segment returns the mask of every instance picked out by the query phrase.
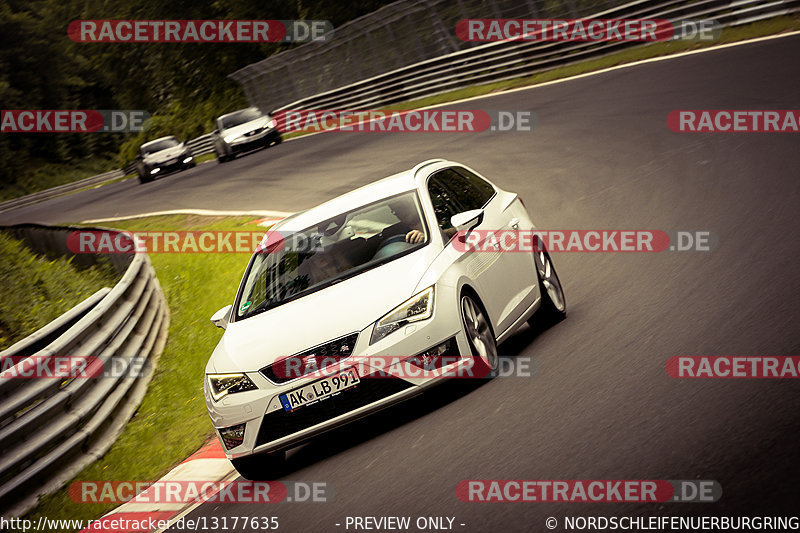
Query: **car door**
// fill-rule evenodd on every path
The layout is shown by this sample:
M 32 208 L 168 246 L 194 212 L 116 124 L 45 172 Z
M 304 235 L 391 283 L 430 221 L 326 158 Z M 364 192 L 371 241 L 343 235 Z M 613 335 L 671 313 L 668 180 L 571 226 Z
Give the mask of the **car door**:
M 512 206 L 516 199 L 510 199 L 508 192 L 501 197 L 492 185 L 463 167 L 455 167 L 436 172 L 428 183 L 447 191 L 447 213 L 484 209 L 483 221 L 474 229 L 480 230 L 479 239 L 470 241 L 476 243 L 475 250 L 466 252 L 470 256 L 466 263 L 467 271 L 476 282 L 485 301 L 483 302 L 495 328 L 495 334 L 499 335 L 512 325 L 533 302 L 537 296 L 535 281 L 532 254 L 513 251 L 503 252 L 498 242 L 492 239 L 486 240 L 486 231 L 516 230 L 520 222 Z

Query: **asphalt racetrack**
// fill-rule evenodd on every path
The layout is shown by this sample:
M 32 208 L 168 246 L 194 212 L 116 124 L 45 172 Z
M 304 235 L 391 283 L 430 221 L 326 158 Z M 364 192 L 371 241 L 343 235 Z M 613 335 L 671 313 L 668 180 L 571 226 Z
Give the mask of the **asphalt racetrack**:
M 477 387 L 449 381 L 431 393 L 290 452 L 283 480 L 327 481 L 334 489 L 329 503 L 201 505 L 190 516 L 278 516 L 281 531 L 343 531 L 346 516 L 453 516 L 456 531 L 546 531 L 545 518 L 570 516 L 728 515 L 744 516 L 797 514 L 799 493 L 800 382 L 796 380 L 677 380 L 666 375 L 665 362 L 675 355 L 800 355 L 798 302 L 800 298 L 800 145 L 798 133 L 674 133 L 667 128 L 666 115 L 676 109 L 795 109 L 800 107 L 800 36 L 792 36 L 627 68 L 557 84 L 452 105 L 452 109 L 531 110 L 539 116 L 536 131 L 511 133 L 328 133 L 290 142 L 219 165 L 212 163 L 141 186 L 133 179 L 1 214 L 0 223 L 29 222 L 58 223 L 171 209 L 300 210 L 429 158 L 442 157 L 466 163 L 523 198 L 535 223 L 543 229 L 647 229 L 712 231 L 719 243 L 711 252 L 615 253 L 560 253 L 553 256 L 566 291 L 570 317 L 544 332 L 525 328 L 499 348 L 502 356 L 532 356 L 533 377 L 496 379 Z M 702 479 L 719 481 L 724 493 L 717 503 L 466 503 L 456 498 L 456 484 L 466 479 Z

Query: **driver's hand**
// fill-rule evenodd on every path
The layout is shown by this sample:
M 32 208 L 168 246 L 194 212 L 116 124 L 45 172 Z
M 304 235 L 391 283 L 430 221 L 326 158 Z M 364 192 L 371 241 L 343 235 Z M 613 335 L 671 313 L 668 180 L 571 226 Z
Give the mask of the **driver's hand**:
M 404 239 L 408 243 L 416 244 L 424 241 L 424 235 L 421 231 L 417 230 L 413 230 L 408 232 Z

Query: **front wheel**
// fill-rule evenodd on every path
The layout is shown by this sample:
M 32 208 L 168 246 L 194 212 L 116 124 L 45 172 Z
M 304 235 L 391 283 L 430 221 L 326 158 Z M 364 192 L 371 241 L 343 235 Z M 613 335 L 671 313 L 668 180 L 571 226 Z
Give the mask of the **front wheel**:
M 265 481 L 277 479 L 280 475 L 285 462 L 285 451 L 280 452 L 256 454 L 230 460 L 237 472 L 245 479 L 252 481 Z
M 463 327 L 473 356 L 475 375 L 481 377 L 495 375 L 499 367 L 499 359 L 495 337 L 488 318 L 483 309 L 470 295 L 466 294 L 461 297 L 461 314 Z
M 537 275 L 542 301 L 540 311 L 530 319 L 531 321 L 544 319 L 553 323 L 563 320 L 566 316 L 566 301 L 562 285 L 554 267 L 548 252 L 544 248 L 534 252 Z

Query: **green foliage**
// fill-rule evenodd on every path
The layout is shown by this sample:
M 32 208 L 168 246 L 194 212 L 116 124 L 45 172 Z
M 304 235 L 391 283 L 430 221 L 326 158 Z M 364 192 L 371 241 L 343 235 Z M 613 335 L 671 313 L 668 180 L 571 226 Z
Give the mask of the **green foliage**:
M 198 44 L 134 43 L 75 43 L 68 38 L 67 27 L 72 20 L 133 19 L 328 19 L 336 26 L 388 4 L 391 0 L 357 0 L 349 2 L 264 0 L 198 1 L 187 0 L 131 2 L 127 0 L 5 0 L 0 3 L 0 101 L 3 109 L 144 109 L 154 117 L 152 131 L 136 134 L 87 133 L 83 134 L 0 134 L 0 182 L 10 191 L 25 192 L 28 188 L 12 186 L 27 178 L 37 165 L 47 163 L 76 164 L 90 156 L 118 159 L 120 165 L 130 162 L 137 147 L 143 141 L 167 134 L 186 139 L 210 132 L 213 119 L 218 115 L 245 106 L 246 102 L 239 85 L 226 76 L 243 67 L 291 46 L 279 43 L 248 44 L 216 43 Z
M 23 171 L 19 179 L 9 182 L 0 182 L 0 201 L 11 199 L 72 182 L 119 168 L 116 159 L 91 156 L 84 158 L 76 158 L 72 163 L 62 164 L 46 162 L 37 159 L 29 162 L 29 170 Z
M 49 260 L 34 253 L 21 241 L 15 239 L 4 233 L 0 233 L 0 255 L 3 259 L 0 263 L 0 285 L 3 297 L 0 301 L 0 350 L 4 349 L 50 322 L 96 292 L 102 287 L 115 285 L 118 277 L 112 266 L 102 264 L 85 269 L 79 269 L 67 258 Z

